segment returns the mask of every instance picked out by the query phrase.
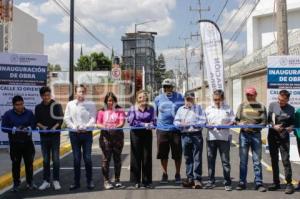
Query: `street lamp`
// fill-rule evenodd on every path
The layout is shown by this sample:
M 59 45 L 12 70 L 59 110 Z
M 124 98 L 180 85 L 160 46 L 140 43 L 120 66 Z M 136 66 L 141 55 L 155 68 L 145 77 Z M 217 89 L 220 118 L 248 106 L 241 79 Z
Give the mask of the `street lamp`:
M 158 20 L 147 20 L 149 21 L 145 21 L 140 23 L 136 23 L 134 29 L 135 44 L 134 53 L 134 101 L 136 98 L 136 55 L 137 43 L 137 27 L 141 25 L 143 25 L 149 23 L 155 22 Z M 142 33 L 140 32 L 138 32 L 138 33 Z

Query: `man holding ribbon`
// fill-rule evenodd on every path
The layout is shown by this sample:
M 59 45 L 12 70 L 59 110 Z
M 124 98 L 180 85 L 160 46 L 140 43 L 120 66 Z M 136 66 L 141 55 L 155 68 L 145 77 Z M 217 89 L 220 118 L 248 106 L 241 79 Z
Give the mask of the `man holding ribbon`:
M 20 180 L 20 170 L 22 158 L 24 160 L 26 176 L 27 188 L 31 190 L 36 188 L 36 186 L 33 182 L 33 163 L 35 152 L 34 145 L 32 139 L 32 129 L 35 129 L 35 118 L 32 111 L 25 108 L 23 98 L 18 95 L 13 97 L 12 101 L 13 109 L 9 110 L 3 115 L 2 122 L 2 132 L 8 133 L 10 149 L 10 155 L 12 162 L 13 187 L 12 192 L 18 192 L 21 181 Z
M 35 115 L 38 129 L 42 130 L 40 134 L 41 146 L 43 158 L 43 183 L 40 185 L 39 190 L 44 190 L 50 187 L 50 161 L 51 163 L 50 157 L 52 157 L 53 165 L 53 186 L 55 190 L 60 190 L 61 186 L 59 182 L 60 162 L 59 156 L 60 142 L 60 131 L 63 120 L 63 113 L 62 106 L 54 101 L 51 97 L 51 89 L 48 87 L 42 87 L 40 90 L 40 95 L 43 101 L 35 107 Z
M 69 133 L 73 153 L 74 163 L 74 184 L 70 185 L 70 190 L 75 190 L 80 188 L 81 161 L 81 156 L 82 152 L 85 165 L 87 185 L 87 189 L 94 189 L 95 186 L 92 180 L 92 156 L 91 158 L 93 138 L 92 131 L 87 128 L 95 127 L 96 115 L 96 106 L 93 101 L 88 101 L 85 99 L 86 93 L 86 88 L 84 85 L 80 85 L 75 88 L 76 94 L 76 99 L 72 101 L 68 102 L 65 112 L 64 120 L 70 130 L 70 135 Z
M 290 93 L 286 90 L 281 90 L 279 93 L 277 102 L 273 102 L 269 105 L 268 122 L 273 126 L 269 130 L 268 137 L 268 141 L 271 159 L 272 164 L 273 178 L 273 182 L 274 184 L 269 187 L 269 191 L 274 191 L 280 189 L 279 166 L 278 167 L 279 157 L 279 150 L 281 155 L 283 165 L 285 173 L 285 179 L 287 183 L 285 190 L 285 194 L 291 194 L 295 191 L 292 182 L 292 169 L 290 159 L 290 136 L 289 134 L 293 132 L 294 125 L 295 121 L 295 108 L 289 104 Z

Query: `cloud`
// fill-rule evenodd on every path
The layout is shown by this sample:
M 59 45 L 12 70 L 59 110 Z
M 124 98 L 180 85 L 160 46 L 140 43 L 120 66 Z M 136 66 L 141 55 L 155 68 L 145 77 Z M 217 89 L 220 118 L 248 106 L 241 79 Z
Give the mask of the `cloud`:
M 59 64 L 62 66 L 63 70 L 67 70 L 69 65 L 69 45 L 68 41 L 63 43 L 55 43 L 45 47 L 45 54 L 49 55 L 48 56 L 49 63 L 54 64 Z M 84 44 L 75 43 L 74 46 L 74 63 L 76 63 L 76 60 L 79 58 L 80 54 L 81 47 L 82 45 L 83 52 L 84 54 L 88 54 L 92 52 L 104 52 L 109 57 L 111 52 L 110 52 L 103 46 L 99 44 L 98 44 L 91 46 Z
M 147 31 L 156 32 L 158 33 L 157 37 L 166 36 L 172 31 L 174 25 L 174 21 L 169 17 L 166 17 L 165 19 L 152 22 L 138 26 L 137 31 Z M 125 29 L 127 29 L 127 32 L 134 32 L 134 28 L 135 24 L 133 23 Z
M 46 22 L 47 20 L 41 13 L 41 8 L 40 6 L 30 2 L 23 2 L 17 5 L 16 6 L 23 11 L 32 16 L 38 20 L 39 24 L 42 24 Z
M 241 25 L 246 18 L 247 17 L 248 17 L 251 10 L 252 10 L 255 3 L 254 2 L 246 3 L 242 8 L 241 5 L 242 1 L 239 1 L 239 8 L 229 10 L 227 9 L 224 10 L 220 23 L 220 28 L 222 32 L 230 33 L 236 31 Z M 244 29 L 241 31 L 245 31 L 245 27 Z M 246 28 L 246 23 L 245 26 Z
M 122 0 L 124 1 L 116 0 L 103 1 L 95 0 L 77 0 L 75 3 L 75 8 L 76 16 L 81 20 L 83 24 L 92 29 L 105 34 L 114 34 L 117 28 L 121 26 L 125 27 L 124 31 L 132 30 L 133 24 L 154 19 L 158 21 L 156 23 L 144 25 L 144 27 L 148 31 L 154 31 L 158 32 L 160 36 L 167 36 L 172 30 L 174 23 L 170 16 L 170 11 L 176 7 L 176 0 Z M 49 1 L 40 5 L 44 15 L 62 15 L 57 10 L 61 9 L 52 1 Z M 67 17 L 62 17 L 61 22 L 56 26 L 61 33 L 66 33 L 66 25 L 68 22 Z M 61 0 L 66 5 L 69 9 L 69 0 Z
M 80 19 L 80 23 L 82 24 L 90 30 L 95 30 L 98 32 L 100 32 L 106 34 L 114 34 L 116 30 L 115 27 L 109 26 L 105 25 L 107 24 L 99 23 L 95 23 L 97 22 L 93 20 L 95 19 L 89 18 L 83 18 L 85 19 Z M 69 26 L 70 20 L 68 16 L 64 16 L 59 24 L 56 25 L 56 27 L 60 32 L 65 33 L 69 33 Z M 75 29 L 80 32 L 82 33 L 83 31 L 81 27 L 76 23 L 75 24 Z
M 224 55 L 224 60 L 226 60 L 232 58 L 234 57 L 232 56 L 242 56 L 242 53 L 243 55 L 246 49 L 246 45 L 245 42 L 231 41 L 230 42 L 229 41 L 229 39 L 224 39 L 224 42 L 225 44 L 228 43 L 228 42 L 230 43 L 230 47 L 227 46 L 227 49 L 223 49 L 225 50 Z M 226 48 L 226 46 L 223 47 Z

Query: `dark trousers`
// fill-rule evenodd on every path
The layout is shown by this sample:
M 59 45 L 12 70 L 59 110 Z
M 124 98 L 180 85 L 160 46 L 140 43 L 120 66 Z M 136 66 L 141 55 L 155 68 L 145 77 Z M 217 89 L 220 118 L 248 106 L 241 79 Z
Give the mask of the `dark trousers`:
M 20 183 L 20 171 L 21 163 L 22 157 L 25 165 L 26 179 L 27 184 L 31 184 L 33 180 L 33 162 L 35 154 L 35 150 L 34 145 L 32 141 L 26 142 L 23 143 L 10 141 L 10 155 L 12 163 L 12 172 L 14 185 L 19 185 Z
M 43 158 L 43 179 L 48 182 L 50 182 L 50 165 L 51 159 L 52 157 L 53 167 L 53 180 L 55 181 L 59 181 L 60 160 L 59 158 L 60 144 L 60 135 L 57 135 L 53 136 L 45 137 L 47 136 L 41 136 L 41 146 Z
M 188 179 L 193 180 L 201 181 L 202 179 L 202 162 L 203 142 L 203 138 L 201 132 L 196 132 L 194 133 L 188 133 L 184 134 L 184 132 L 181 137 L 182 141 L 182 145 L 183 153 L 185 159 L 186 169 L 186 174 Z
M 92 180 L 92 160 L 91 156 L 93 139 L 92 132 L 84 133 L 82 133 L 70 132 L 70 137 L 73 154 L 73 162 L 75 175 L 74 176 L 74 181 L 76 185 L 80 184 L 81 166 L 81 162 L 82 152 L 85 165 L 87 183 L 90 183 Z
M 215 183 L 215 166 L 217 154 L 218 149 L 219 151 L 220 157 L 222 162 L 223 170 L 224 182 L 225 186 L 227 186 L 231 185 L 231 180 L 230 173 L 231 169 L 230 160 L 230 142 L 228 141 L 214 140 L 212 141 L 207 141 L 207 153 L 208 167 L 208 171 L 209 181 L 213 183 Z
M 105 180 L 109 180 L 109 165 L 112 157 L 113 157 L 115 173 L 115 179 L 117 180 L 121 179 L 120 178 L 122 163 L 121 156 L 124 144 L 124 132 L 121 130 L 117 130 L 113 131 L 101 131 L 101 134 L 99 140 L 100 147 L 102 150 L 102 172 Z
M 280 184 L 279 171 L 279 167 L 278 163 L 279 159 L 279 150 L 281 155 L 281 156 L 285 174 L 285 179 L 288 184 L 292 182 L 292 170 L 290 160 L 289 149 L 290 151 L 290 142 L 289 135 L 287 132 L 281 135 L 273 129 L 269 129 L 268 138 L 269 149 L 271 158 L 273 174 L 273 180 L 274 184 Z
M 152 130 L 148 130 L 144 129 L 146 130 L 132 130 L 130 134 L 131 146 L 131 150 L 130 177 L 130 181 L 134 183 L 140 183 L 142 179 L 142 184 L 151 184 L 152 182 Z

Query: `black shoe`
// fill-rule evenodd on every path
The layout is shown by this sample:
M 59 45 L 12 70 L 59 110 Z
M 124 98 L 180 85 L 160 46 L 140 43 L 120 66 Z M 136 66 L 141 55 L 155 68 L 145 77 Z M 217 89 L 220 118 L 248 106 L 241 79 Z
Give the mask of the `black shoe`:
M 208 182 L 204 187 L 204 189 L 212 189 L 216 187 L 215 183 L 211 182 Z
M 293 194 L 294 192 L 294 186 L 293 185 L 289 183 L 288 185 L 287 183 L 285 190 L 285 194 Z
M 168 182 L 168 175 L 165 173 L 163 173 L 162 178 L 160 182 L 162 184 L 167 184 Z
M 144 184 L 143 187 L 147 189 L 154 189 L 153 185 L 151 184 Z
M 295 189 L 296 191 L 300 191 L 300 181 Z
M 265 192 L 268 190 L 263 186 L 265 185 L 258 185 L 254 188 L 258 191 L 261 192 Z
M 182 183 L 180 174 L 175 174 L 175 183 L 177 184 L 181 184 Z
M 281 188 L 280 184 L 273 184 L 267 188 L 269 189 L 267 190 L 271 191 L 275 191 L 281 189 Z
M 19 187 L 20 189 L 20 185 L 19 184 L 17 185 L 13 185 L 13 187 L 11 191 L 12 192 L 16 193 L 20 191 Z
M 96 187 L 95 186 L 93 182 L 94 181 L 92 181 L 88 183 L 87 188 L 87 189 L 92 190 Z
M 182 186 L 187 188 L 191 188 L 195 186 L 195 184 L 193 180 L 191 179 L 186 179 L 188 180 L 184 180 L 182 183 Z
M 28 183 L 26 188 L 29 190 L 34 190 L 38 188 L 36 184 L 32 183 L 29 184 Z
M 246 189 L 246 185 L 241 183 L 240 182 L 236 188 L 237 191 L 241 191 Z
M 69 189 L 70 191 L 79 189 L 80 187 L 80 185 L 76 184 L 72 184 L 74 185 L 70 185 Z

